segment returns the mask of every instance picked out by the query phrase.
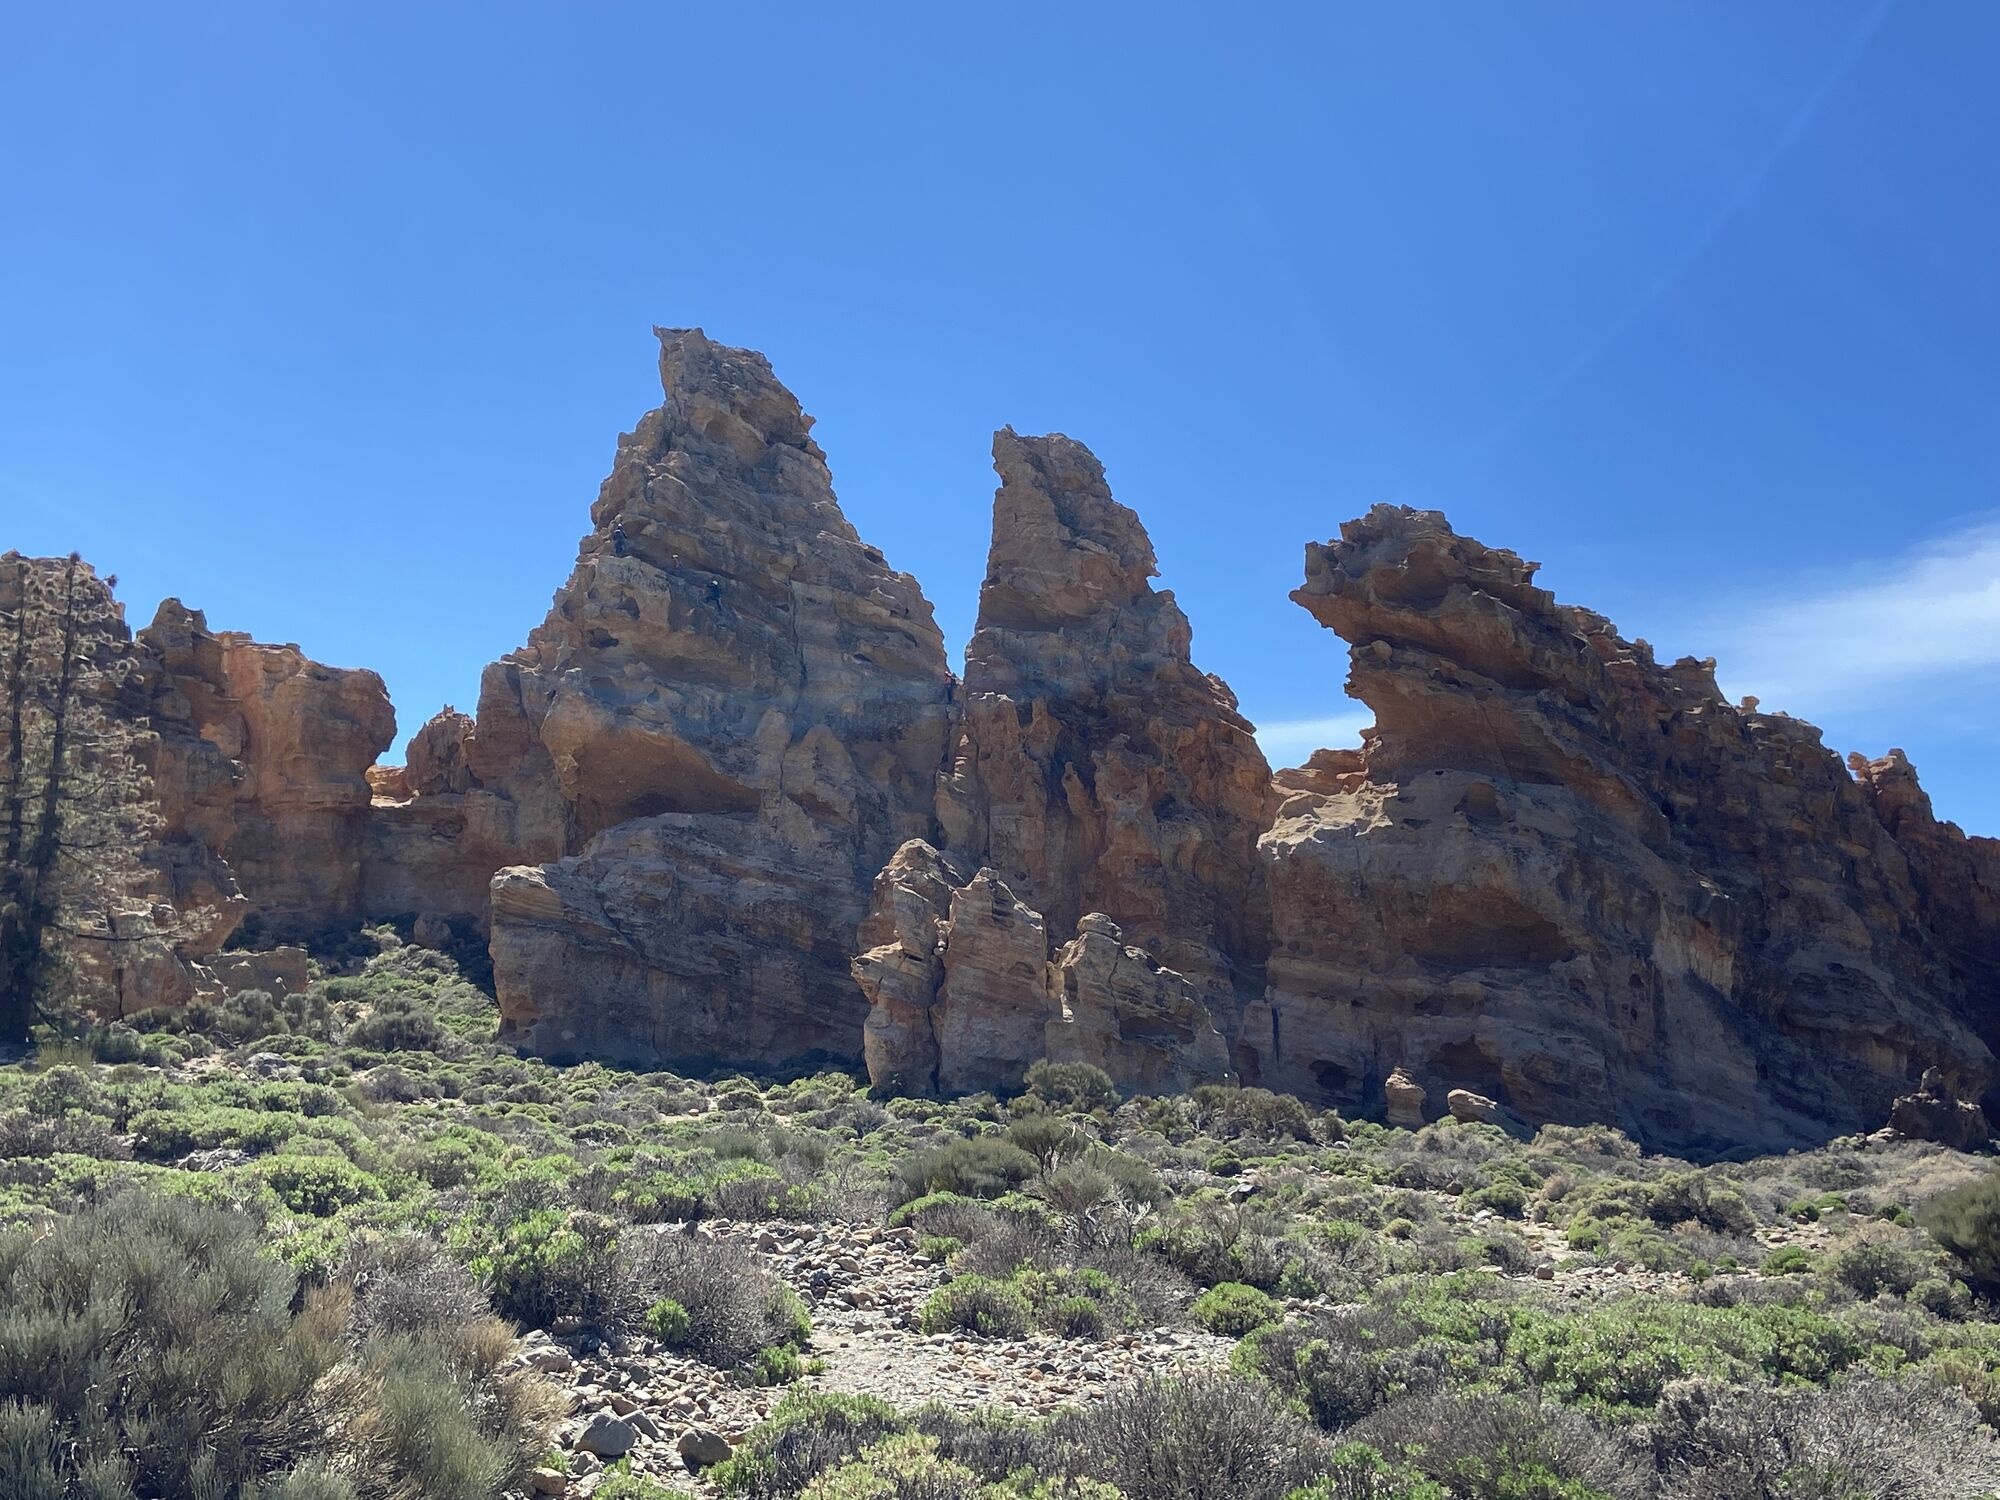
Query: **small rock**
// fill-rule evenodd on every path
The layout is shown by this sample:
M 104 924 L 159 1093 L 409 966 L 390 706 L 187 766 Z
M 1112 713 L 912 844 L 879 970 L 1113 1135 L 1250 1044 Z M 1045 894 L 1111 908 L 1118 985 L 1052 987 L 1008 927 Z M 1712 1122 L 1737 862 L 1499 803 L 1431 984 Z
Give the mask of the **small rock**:
M 618 1458 L 629 1452 L 637 1440 L 637 1431 L 632 1425 L 608 1412 L 601 1411 L 593 1418 L 576 1440 L 577 1448 L 604 1458 Z
M 559 1471 L 548 1468 L 536 1468 L 529 1473 L 529 1486 L 537 1495 L 552 1496 L 561 1496 L 569 1484 L 567 1476 Z
M 690 1467 L 707 1467 L 724 1462 L 731 1457 L 733 1449 L 729 1441 L 713 1429 L 699 1426 L 691 1426 L 682 1432 L 677 1443 L 677 1452 Z

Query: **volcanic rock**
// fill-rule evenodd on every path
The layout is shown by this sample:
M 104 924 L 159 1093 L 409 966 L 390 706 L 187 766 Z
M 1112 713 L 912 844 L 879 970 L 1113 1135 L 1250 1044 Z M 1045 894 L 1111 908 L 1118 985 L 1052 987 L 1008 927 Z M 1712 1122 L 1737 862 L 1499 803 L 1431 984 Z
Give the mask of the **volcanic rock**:
M 1227 1072 L 1211 1041 L 1261 989 L 1266 938 L 1256 840 L 1271 803 L 1268 767 L 1226 686 L 1191 665 L 1189 625 L 1170 593 L 1153 590 L 1154 550 L 1135 513 L 1113 499 L 1097 459 L 1067 436 L 1025 437 L 1005 428 L 994 438 L 995 524 L 956 736 L 936 804 L 946 857 L 980 884 L 952 914 L 949 952 L 966 977 L 941 984 L 939 1084 L 976 1077 L 984 1088 L 1011 1084 L 1049 1045 L 1086 1051 L 1126 1084 Z M 871 1077 L 922 1077 L 929 1042 L 909 1029 L 910 1006 L 873 976 L 875 944 L 866 939 L 856 975 L 885 1011 L 872 1021 Z M 1050 982 L 1056 1029 L 1013 967 L 1039 964 L 1031 951 L 1044 930 L 1066 945 Z M 909 890 L 893 879 L 878 888 L 874 935 L 907 928 L 882 901 L 907 905 Z M 897 963 L 929 972 L 921 955 L 896 944 Z M 987 965 L 997 933 L 1005 933 L 1007 965 Z M 940 863 L 925 856 L 926 883 L 942 878 Z M 922 905 L 939 910 L 928 883 Z M 954 1035 L 972 1050 L 955 1056 Z
M 210 632 L 203 614 L 169 598 L 134 642 L 152 687 L 146 713 L 160 741 L 153 775 L 163 820 L 162 843 L 186 851 L 176 865 L 185 888 L 191 872 L 206 886 L 176 893 L 181 908 L 232 909 L 239 890 L 245 917 L 266 935 L 301 933 L 358 916 L 361 908 L 363 853 L 371 790 L 364 774 L 395 736 L 395 718 L 380 676 L 371 671 L 330 668 L 306 658 L 297 646 L 259 644 L 240 632 Z M 211 863 L 225 862 L 228 880 Z
M 1659 1148 L 1781 1147 L 1871 1125 L 1925 1062 L 1941 1058 L 1953 1086 L 1976 1093 L 1993 1076 L 1994 1059 L 1968 1023 L 1981 1004 L 1926 928 L 1909 858 L 1811 725 L 1730 705 L 1714 686 L 1712 661 L 1658 666 L 1649 647 L 1533 585 L 1535 565 L 1455 534 L 1438 513 L 1380 506 L 1307 554 L 1307 582 L 1292 597 L 1352 644 L 1348 690 L 1376 712 L 1362 748 L 1279 778 L 1287 795 L 1264 841 L 1274 926 L 1268 1002 L 1247 1013 L 1237 1054 L 1254 1080 L 1340 1106 L 1366 1107 L 1365 1081 L 1406 1058 L 1418 1083 L 1469 1086 L 1533 1121 L 1612 1120 Z
M 1425 1123 L 1424 1110 L 1427 1095 L 1426 1090 L 1413 1079 L 1405 1068 L 1398 1066 L 1383 1081 L 1384 1113 L 1389 1124 L 1411 1129 L 1419 1128 Z
M 714 344 L 698 330 L 659 330 L 664 403 L 623 438 L 572 576 L 526 647 L 488 670 L 464 761 L 480 783 L 561 820 L 565 859 L 497 874 L 491 896 L 495 974 L 506 1032 L 539 1051 L 645 1060 L 714 1058 L 743 1063 L 858 1054 L 866 1007 L 847 970 L 870 881 L 902 841 L 931 832 L 934 779 L 949 729 L 951 681 L 930 606 L 915 583 L 857 536 L 840 511 L 809 419 L 760 355 Z
M 1904 1138 L 1934 1142 L 1956 1150 L 1969 1151 L 1983 1148 L 1991 1140 L 1991 1131 L 1983 1110 L 1976 1104 L 1958 1099 L 1952 1094 L 1939 1068 L 1927 1068 L 1916 1090 L 1895 1100 L 1890 1111 L 1889 1128 Z
M 853 975 L 870 1002 L 863 1049 L 871 1077 L 881 1086 L 904 1091 L 958 1093 L 1017 1087 L 1028 1067 L 1040 1060 L 1093 1063 L 1127 1089 L 1162 1091 L 1229 1076 L 1226 1044 L 1189 982 L 1123 941 L 1121 929 L 1101 913 L 1085 914 L 1076 936 L 1051 959 L 1046 921 L 988 867 L 968 876 L 933 846 L 916 839 L 902 846 L 876 881 L 872 910 L 862 925 Z
M 1485 1096 L 1463 1088 L 1453 1088 L 1447 1096 L 1447 1111 L 1453 1118 L 1463 1123 L 1494 1123 L 1498 1120 L 1499 1106 L 1495 1101 Z

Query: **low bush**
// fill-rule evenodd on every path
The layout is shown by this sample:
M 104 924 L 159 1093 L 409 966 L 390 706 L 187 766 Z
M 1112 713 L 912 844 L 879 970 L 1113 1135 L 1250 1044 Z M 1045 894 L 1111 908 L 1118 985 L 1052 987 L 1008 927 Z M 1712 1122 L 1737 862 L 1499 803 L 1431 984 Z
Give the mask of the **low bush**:
M 970 1275 L 957 1277 L 929 1297 L 921 1313 L 921 1328 L 926 1333 L 965 1331 L 988 1337 L 1017 1338 L 1026 1335 L 1033 1323 L 1033 1314 L 1027 1299 L 1009 1283 L 984 1276 Z
M 1283 1310 L 1275 1300 L 1256 1288 L 1239 1283 L 1225 1282 L 1212 1287 L 1197 1297 L 1189 1310 L 1195 1321 L 1211 1332 L 1231 1338 L 1240 1338 L 1280 1319 Z
M 1918 1208 L 1918 1221 L 1944 1249 L 1957 1259 L 1962 1275 L 1975 1289 L 1989 1295 L 2000 1294 L 2000 1168 L 1975 1181 L 1939 1194 Z

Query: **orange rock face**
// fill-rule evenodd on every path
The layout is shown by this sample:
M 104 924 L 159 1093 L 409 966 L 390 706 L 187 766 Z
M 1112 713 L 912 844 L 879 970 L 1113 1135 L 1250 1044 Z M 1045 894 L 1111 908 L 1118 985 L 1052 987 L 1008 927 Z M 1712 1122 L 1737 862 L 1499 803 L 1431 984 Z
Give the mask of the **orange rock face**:
M 1976 1032 L 1995 979 L 1928 923 L 1915 863 L 1876 811 L 1890 791 L 1855 782 L 1803 721 L 1731 707 L 1714 687 L 1712 662 L 1656 663 L 1649 648 L 1533 585 L 1534 565 L 1453 533 L 1439 514 L 1380 506 L 1307 555 L 1307 580 L 1293 598 L 1351 643 L 1349 691 L 1376 711 L 1362 750 L 1279 778 L 1288 794 L 1263 842 L 1274 921 L 1269 998 L 1245 1015 L 1237 1053 L 1257 1080 L 1341 1105 L 1364 1106 L 1399 1063 L 1432 1092 L 1469 1087 L 1530 1120 L 1612 1120 L 1661 1147 L 1780 1146 L 1877 1124 L 1908 1081 L 1936 1062 L 1956 1088 L 1977 1093 L 1993 1077 L 1994 1058 Z M 1912 811 L 1906 836 L 1918 848 L 1938 843 Z
M 296 646 L 258 644 L 239 632 L 211 632 L 203 615 L 169 599 L 134 642 L 152 695 L 145 712 L 160 741 L 153 776 L 165 826 L 160 838 L 185 876 L 177 900 L 187 909 L 206 905 L 229 910 L 266 937 L 287 936 L 356 920 L 362 913 L 364 851 L 372 793 L 365 773 L 394 738 L 395 720 L 382 680 L 373 671 L 336 669 L 309 660 Z

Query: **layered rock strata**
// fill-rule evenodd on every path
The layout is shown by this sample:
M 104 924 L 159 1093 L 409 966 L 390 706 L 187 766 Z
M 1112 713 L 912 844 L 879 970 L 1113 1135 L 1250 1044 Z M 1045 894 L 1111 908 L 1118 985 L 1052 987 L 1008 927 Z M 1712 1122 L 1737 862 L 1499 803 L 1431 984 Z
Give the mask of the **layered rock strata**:
M 1929 927 L 1910 858 L 1876 813 L 1889 791 L 1858 784 L 1803 721 L 1731 706 L 1715 687 L 1712 661 L 1658 665 L 1650 649 L 1533 585 L 1534 565 L 1454 533 L 1438 513 L 1379 506 L 1330 544 L 1308 548 L 1306 583 L 1292 597 L 1352 644 L 1348 691 L 1376 712 L 1361 752 L 1328 753 L 1279 780 L 1288 794 L 1263 842 L 1274 923 L 1268 999 L 1245 1016 L 1238 1052 L 1257 1081 L 1339 1105 L 1365 1106 L 1383 1075 L 1401 1065 L 1436 1098 L 1464 1086 L 1533 1121 L 1613 1120 L 1652 1144 L 1687 1149 L 1785 1145 L 1875 1124 L 1909 1080 L 1935 1061 L 1955 1089 L 1979 1093 L 1995 1065 L 1973 1022 L 1993 996 L 1990 970 L 1981 995 Z
M 870 881 L 901 841 L 931 831 L 934 776 L 948 735 L 952 681 L 930 606 L 914 581 L 859 538 L 840 511 L 809 419 L 760 355 L 714 344 L 697 330 L 660 330 L 664 403 L 622 439 L 573 573 L 526 647 L 488 671 L 464 758 L 473 775 L 561 830 L 566 858 L 502 870 L 491 884 L 492 954 L 505 1028 L 524 1043 L 549 1054 L 756 1063 L 858 1054 L 866 1005 L 847 972 Z
M 966 943 L 965 903 L 984 913 L 1002 892 L 1060 947 L 1052 988 L 994 999 L 994 1015 L 1017 1013 L 1002 1047 L 965 1019 L 977 1008 L 967 997 L 942 1006 L 946 1022 L 933 1039 L 909 1027 L 894 986 L 876 985 L 867 935 L 858 972 L 877 1004 L 868 1059 L 877 1081 L 934 1078 L 941 1088 L 976 1076 L 979 1088 L 1015 1085 L 1028 1062 L 1079 1048 L 1132 1088 L 1161 1077 L 1216 1076 L 1228 1070 L 1211 1041 L 1261 989 L 1265 938 L 1255 845 L 1270 802 L 1268 767 L 1227 686 L 1191 665 L 1189 625 L 1170 593 L 1153 589 L 1155 552 L 1135 513 L 1112 498 L 1100 464 L 1084 446 L 1064 436 L 1024 437 L 1007 428 L 996 435 L 993 537 L 951 757 L 937 799 L 945 855 L 974 877 L 937 916 Z M 878 929 L 909 901 L 908 888 L 892 879 L 877 888 Z M 908 850 L 904 865 L 924 865 L 927 889 L 941 867 Z M 1070 1017 L 1043 1036 L 1047 1007 Z M 920 1044 L 905 1056 L 889 1040 L 908 1036 Z
M 173 876 L 172 901 L 185 912 L 211 913 L 210 950 L 246 921 L 252 933 L 275 939 L 352 921 L 361 916 L 371 791 L 366 773 L 395 737 L 395 719 L 382 679 L 373 671 L 332 668 L 311 660 L 294 645 L 259 644 L 240 632 L 211 632 L 202 613 L 169 598 L 133 643 L 146 698 L 140 709 L 157 740 L 150 767 L 162 817 L 162 860 Z

